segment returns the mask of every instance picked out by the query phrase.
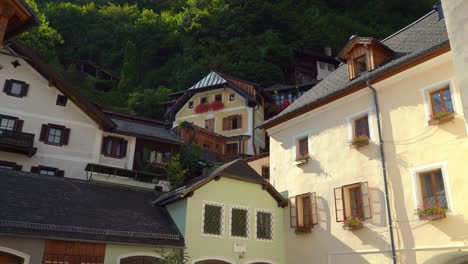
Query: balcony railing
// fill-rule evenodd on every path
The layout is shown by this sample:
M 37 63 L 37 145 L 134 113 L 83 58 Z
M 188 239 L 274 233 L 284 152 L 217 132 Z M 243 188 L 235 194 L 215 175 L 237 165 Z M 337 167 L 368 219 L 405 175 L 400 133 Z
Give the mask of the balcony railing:
M 4 129 L 0 129 L 0 149 L 6 151 L 25 154 L 29 156 L 33 156 L 38 149 L 33 147 L 35 135 L 33 134 L 15 131 Z
M 88 180 L 92 180 L 93 176 L 93 173 L 109 176 L 109 177 L 116 176 L 129 179 L 127 180 L 132 180 L 147 183 L 153 183 L 155 184 L 159 182 L 159 180 L 164 180 L 166 177 L 163 175 L 154 174 L 140 171 L 129 170 L 97 164 L 90 163 L 86 166 L 85 170 L 88 175 Z

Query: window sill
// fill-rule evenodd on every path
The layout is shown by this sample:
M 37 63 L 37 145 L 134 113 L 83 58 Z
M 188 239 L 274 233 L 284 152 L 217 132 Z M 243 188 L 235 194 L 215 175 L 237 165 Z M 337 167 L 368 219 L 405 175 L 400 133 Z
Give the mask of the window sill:
M 302 227 L 296 227 L 295 230 L 295 234 L 299 235 L 302 234 L 307 234 L 312 232 L 312 226 L 304 226 Z
M 307 157 L 300 157 L 296 158 L 296 161 L 295 159 L 294 164 L 298 166 L 308 163 L 311 158 L 310 156 L 305 156 Z
M 353 231 L 361 229 L 364 227 L 363 223 L 361 222 L 360 224 L 356 225 L 351 225 L 353 226 L 347 225 L 343 225 L 343 230 Z
M 430 215 L 421 215 L 419 216 L 419 220 L 430 220 L 428 221 L 443 219 L 447 217 L 446 213 L 440 213 L 442 214 Z
M 355 139 L 350 143 L 350 147 L 355 149 L 363 147 L 369 145 L 369 138 L 366 138 L 361 140 Z
M 50 142 L 44 141 L 43 142 L 44 144 L 49 145 L 61 147 L 63 146 L 63 144 Z
M 434 126 L 449 122 L 454 120 L 455 116 L 456 115 L 452 114 L 438 119 L 432 119 L 428 121 L 428 125 L 430 126 Z

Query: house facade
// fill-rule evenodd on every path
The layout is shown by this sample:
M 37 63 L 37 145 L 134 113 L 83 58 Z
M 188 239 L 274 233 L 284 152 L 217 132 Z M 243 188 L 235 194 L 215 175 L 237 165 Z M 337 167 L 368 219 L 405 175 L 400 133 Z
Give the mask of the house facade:
M 464 176 L 467 172 L 464 159 L 467 145 L 462 81 L 466 76 L 457 74 L 457 65 L 447 32 L 446 20 L 450 21 L 450 12 L 443 15 L 441 6 L 437 4 L 436 9 L 415 22 L 381 41 L 373 38 L 353 37 L 339 55 L 344 63 L 333 73 L 277 116 L 263 124 L 270 136 L 270 183 L 280 192 L 288 193 L 289 203 L 288 222 L 285 229 L 287 263 L 308 263 L 311 258 L 320 263 L 466 263 L 468 256 L 464 239 L 467 234 L 464 225 L 468 211 L 463 193 L 467 182 Z M 461 2 L 448 4 L 461 10 Z
M 178 151 L 182 142 L 166 125 L 156 121 L 119 114 L 100 108 L 83 97 L 64 81 L 25 46 L 16 40 L 6 45 L 0 57 L 0 63 L 4 66 L 0 71 L 0 82 L 3 86 L 0 96 L 0 161 L 3 168 L 35 172 L 46 175 L 92 180 L 110 181 L 121 184 L 135 184 L 141 187 L 154 188 L 158 180 L 164 181 L 163 172 L 152 165 L 167 160 L 173 153 Z M 165 182 L 162 187 L 168 189 Z
M 265 131 L 254 128 L 264 121 L 264 106 L 265 100 L 258 85 L 216 72 L 212 72 L 183 93 L 176 93 L 176 102 L 169 110 L 167 117 L 173 121 L 173 127 L 177 129 L 186 144 L 194 143 L 200 146 L 207 152 L 220 155 L 225 160 L 231 160 L 244 155 L 253 155 L 260 152 L 265 146 Z
M 196 178 L 190 181 L 184 186 L 161 196 L 156 200 L 157 204 L 165 206 L 173 218 L 185 238 L 186 252 L 190 259 L 188 263 L 197 264 L 217 263 L 222 264 L 248 263 L 253 264 L 267 263 L 271 264 L 286 263 L 285 256 L 283 225 L 285 224 L 283 214 L 286 201 L 268 182 L 263 179 L 243 160 L 238 159 L 223 165 L 215 169 L 207 175 Z

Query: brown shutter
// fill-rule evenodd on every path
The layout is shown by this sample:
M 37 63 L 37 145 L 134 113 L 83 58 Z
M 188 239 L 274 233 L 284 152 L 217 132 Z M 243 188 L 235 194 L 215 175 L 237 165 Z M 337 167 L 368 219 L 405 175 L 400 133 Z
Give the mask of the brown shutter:
M 70 130 L 69 128 L 65 128 L 64 130 L 63 128 L 63 134 L 64 132 L 62 139 L 62 145 L 68 145 L 69 141 L 70 134 Z
M 108 142 L 108 137 L 103 137 L 102 142 L 101 150 L 101 154 L 105 155 L 106 154 L 106 150 Z
M 311 208 L 311 213 L 312 223 L 313 225 L 318 224 L 318 208 L 317 204 L 316 193 L 314 192 L 310 194 Z
M 123 139 L 122 138 L 121 156 L 122 158 L 126 157 L 127 147 L 127 141 Z
M 24 121 L 22 120 L 17 119 L 15 122 L 14 129 L 14 131 L 21 132 L 22 130 Z
M 58 170 L 56 174 L 58 177 L 64 177 L 64 171 L 62 170 Z
M 361 194 L 361 201 L 362 205 L 361 205 L 363 213 L 363 216 L 361 216 L 365 219 L 371 218 L 373 216 L 371 215 L 370 200 L 368 186 L 368 182 L 363 182 L 360 184 Z
M 39 140 L 40 141 L 44 142 L 46 139 L 48 131 L 49 126 L 47 124 L 43 124 L 41 130 Z
M 224 117 L 223 120 L 223 131 L 225 131 L 229 129 L 228 127 L 229 125 L 229 119 L 228 117 Z
M 36 166 L 32 166 L 31 168 L 31 172 L 34 173 L 39 173 L 39 167 Z
M 11 80 L 6 80 L 5 83 L 4 87 L 3 92 L 9 94 L 11 90 L 12 82 Z
M 293 197 L 289 199 L 290 215 L 290 227 L 293 228 L 297 227 L 297 206 L 296 208 L 297 201 L 297 197 Z
M 238 115 L 237 124 L 239 125 L 236 127 L 241 128 L 242 128 L 242 115 Z
M 343 222 L 345 219 L 345 210 L 343 192 L 343 188 L 341 187 L 339 187 L 334 189 L 335 204 L 336 216 L 336 221 L 339 222 Z
M 27 96 L 29 88 L 29 84 L 28 83 L 24 83 L 22 84 L 22 88 L 21 95 L 22 97 Z

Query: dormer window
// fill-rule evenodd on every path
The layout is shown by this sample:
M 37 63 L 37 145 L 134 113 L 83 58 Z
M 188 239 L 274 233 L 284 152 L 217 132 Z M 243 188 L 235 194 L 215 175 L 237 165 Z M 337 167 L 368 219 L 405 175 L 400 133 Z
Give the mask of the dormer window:
M 366 57 L 367 56 L 363 55 L 361 56 L 360 56 L 354 60 L 354 63 L 356 76 L 359 76 L 367 71 Z
M 371 71 L 382 65 L 394 52 L 388 47 L 377 39 L 366 37 L 352 37 L 344 49 L 340 52 L 339 57 L 342 60 L 348 65 L 348 73 L 349 81 L 356 78 L 368 71 Z

